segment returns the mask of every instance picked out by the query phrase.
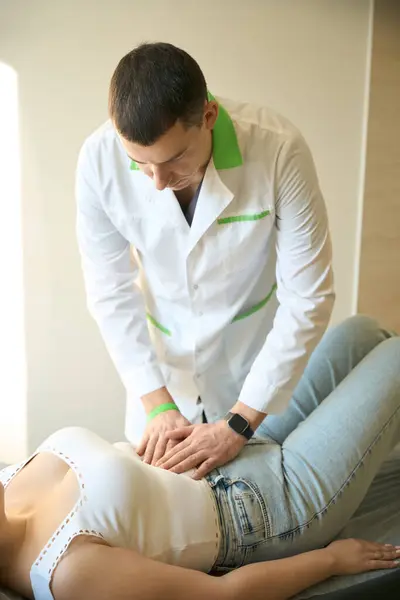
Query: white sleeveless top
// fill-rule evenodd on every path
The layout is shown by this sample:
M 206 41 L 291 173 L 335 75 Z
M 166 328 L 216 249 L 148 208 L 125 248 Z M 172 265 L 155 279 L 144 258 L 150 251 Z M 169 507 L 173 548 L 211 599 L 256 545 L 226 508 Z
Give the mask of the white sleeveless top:
M 112 445 L 86 429 L 70 426 L 51 435 L 24 463 L 3 469 L 0 473 L 0 480 L 5 487 L 31 459 L 41 452 L 48 452 L 56 455 L 66 462 L 75 473 L 80 487 L 80 496 L 74 507 L 48 541 L 32 566 L 30 576 L 35 599 L 46 600 L 53 599 L 50 587 L 54 570 L 73 539 L 81 534 L 99 537 L 111 546 L 134 549 L 147 557 L 166 563 L 208 572 L 212 568 L 219 552 L 220 530 L 214 497 L 206 480 L 195 481 L 188 477 L 171 473 L 142 463 L 134 452 L 129 454 L 121 450 L 121 445 Z

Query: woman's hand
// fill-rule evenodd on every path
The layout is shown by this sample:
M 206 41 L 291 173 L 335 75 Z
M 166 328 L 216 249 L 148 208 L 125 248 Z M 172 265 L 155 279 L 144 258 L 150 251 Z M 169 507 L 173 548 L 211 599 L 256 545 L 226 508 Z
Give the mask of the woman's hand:
M 355 574 L 368 571 L 383 569 L 388 569 L 398 567 L 400 563 L 400 546 L 395 546 L 388 544 L 382 544 L 356 539 L 345 539 L 335 541 L 328 545 L 325 550 L 330 553 L 334 561 L 334 575 L 346 575 Z

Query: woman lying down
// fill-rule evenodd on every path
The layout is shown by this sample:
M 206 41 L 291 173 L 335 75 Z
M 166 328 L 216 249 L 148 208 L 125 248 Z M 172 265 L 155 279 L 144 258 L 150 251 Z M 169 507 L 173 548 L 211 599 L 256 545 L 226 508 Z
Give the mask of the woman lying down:
M 85 429 L 68 427 L 51 435 L 25 463 L 1 471 L 0 520 L 0 583 L 27 598 L 66 600 L 184 600 L 284 599 L 334 575 L 395 568 L 400 557 L 400 546 L 350 539 L 331 542 L 349 520 L 362 501 L 382 462 L 400 439 L 400 338 L 392 337 L 366 317 L 355 317 L 329 332 L 314 353 L 286 413 L 281 417 L 268 417 L 270 424 L 260 431 L 266 437 L 248 444 L 238 458 L 201 481 L 142 463 L 127 444 L 112 445 Z M 208 575 L 210 571 L 226 573 L 221 578 Z

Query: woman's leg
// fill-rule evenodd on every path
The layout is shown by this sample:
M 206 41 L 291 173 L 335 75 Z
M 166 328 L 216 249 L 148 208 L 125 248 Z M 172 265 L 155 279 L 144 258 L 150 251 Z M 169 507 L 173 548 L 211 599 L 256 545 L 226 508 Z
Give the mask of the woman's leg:
M 400 438 L 400 338 L 391 338 L 377 344 L 339 384 L 335 381 L 334 389 L 316 409 L 287 436 L 282 446 L 272 441 L 246 446 L 238 459 L 218 470 L 218 476 L 210 478 L 223 512 L 221 519 L 229 537 L 232 549 L 227 548 L 226 556 L 222 563 L 226 566 L 267 559 L 277 558 L 304 551 L 326 544 L 338 534 L 359 506 L 380 466 Z M 328 361 L 335 374 L 335 365 Z
M 363 358 L 379 344 L 394 335 L 380 327 L 377 321 L 367 316 L 359 315 L 348 319 L 327 332 L 312 355 L 301 379 L 295 390 L 287 410 L 281 415 L 269 415 L 257 431 L 257 435 L 267 436 L 282 445 L 289 434 L 329 395 Z
M 385 341 L 368 354 L 315 411 L 287 437 L 282 446 L 282 467 L 286 488 L 287 508 L 293 516 L 294 527 L 285 534 L 291 537 L 306 532 L 306 546 L 326 543 L 336 535 L 348 521 L 361 503 L 381 465 L 400 438 L 400 338 L 393 338 Z

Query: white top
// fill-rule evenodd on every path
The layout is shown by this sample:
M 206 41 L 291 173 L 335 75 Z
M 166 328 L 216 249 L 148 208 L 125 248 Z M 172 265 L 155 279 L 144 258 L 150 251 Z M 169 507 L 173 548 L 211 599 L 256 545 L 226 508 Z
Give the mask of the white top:
M 71 542 L 77 536 L 84 535 L 97 536 L 111 546 L 134 549 L 143 555 L 162 562 L 207 572 L 211 570 L 218 555 L 220 539 L 218 519 L 212 492 L 206 480 L 198 481 L 144 464 L 133 452 L 127 453 L 103 440 L 95 434 L 83 428 L 72 427 L 61 430 L 50 436 L 29 459 L 18 465 L 0 471 L 0 481 L 6 487 L 22 468 L 38 453 L 49 452 L 56 455 L 68 464 L 75 473 L 80 487 L 79 499 L 38 556 L 31 569 L 31 581 L 35 599 L 48 600 L 53 598 L 50 585 L 55 568 Z
M 140 396 L 166 385 L 181 410 L 193 422 L 200 412 L 196 401 L 200 396 L 210 420 L 223 416 L 237 400 L 260 411 L 275 414 L 285 409 L 310 355 L 327 327 L 334 301 L 331 249 L 326 211 L 310 151 L 298 130 L 285 119 L 268 109 L 221 99 L 220 112 L 213 133 L 213 156 L 206 171 L 191 226 L 187 222 L 173 192 L 168 189 L 157 191 L 151 179 L 136 169 L 128 157 L 111 123 L 107 122 L 86 140 L 79 156 L 76 185 L 77 205 L 77 231 L 89 306 L 128 393 L 126 436 L 135 444 L 140 440 L 146 421 Z

